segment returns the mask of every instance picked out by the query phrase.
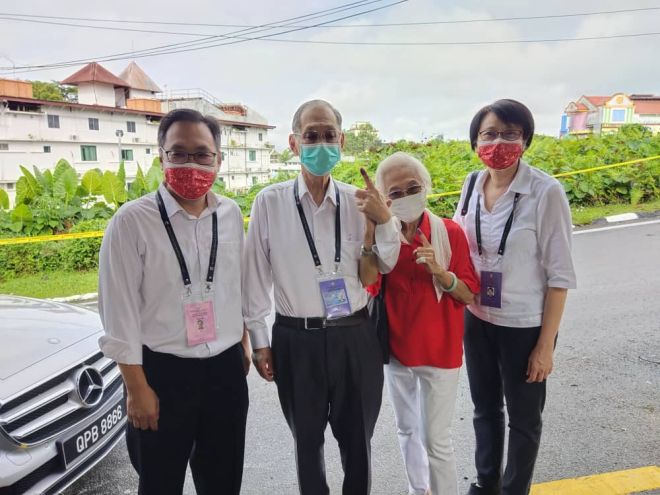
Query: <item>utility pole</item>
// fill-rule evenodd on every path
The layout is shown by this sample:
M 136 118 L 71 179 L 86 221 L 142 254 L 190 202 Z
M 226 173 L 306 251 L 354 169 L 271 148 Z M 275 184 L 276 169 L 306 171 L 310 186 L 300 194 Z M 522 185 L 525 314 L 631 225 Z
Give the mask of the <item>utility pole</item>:
M 123 130 L 119 129 L 117 129 L 115 133 L 118 139 L 118 163 L 121 163 L 122 159 L 122 147 L 121 143 L 123 135 Z

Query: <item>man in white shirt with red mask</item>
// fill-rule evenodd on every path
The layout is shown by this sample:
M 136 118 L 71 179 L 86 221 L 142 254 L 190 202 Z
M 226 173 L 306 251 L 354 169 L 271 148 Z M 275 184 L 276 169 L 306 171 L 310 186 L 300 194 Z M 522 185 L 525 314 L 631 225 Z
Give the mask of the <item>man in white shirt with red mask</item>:
M 370 490 L 370 443 L 381 404 L 383 378 L 382 355 L 377 337 L 366 312 L 367 294 L 363 287 L 360 266 L 376 255 L 381 272 L 389 272 L 396 264 L 400 247 L 398 227 L 383 198 L 362 170 L 367 187 L 363 190 L 335 181 L 329 174 L 339 160 L 344 138 L 341 128 L 341 115 L 331 104 L 321 100 L 312 100 L 301 105 L 294 115 L 289 143 L 291 150 L 301 156 L 302 170 L 297 179 L 267 187 L 255 197 L 247 236 L 244 287 L 244 316 L 255 352 L 254 362 L 261 376 L 276 383 L 283 412 L 294 437 L 299 485 L 302 495 L 327 495 L 323 449 L 325 428 L 329 422 L 339 445 L 345 476 L 343 494 L 366 495 Z M 276 317 L 272 332 L 272 351 L 265 319 L 272 311 L 271 288 L 274 292 Z
M 219 169 L 220 129 L 216 121 L 193 110 L 177 109 L 162 118 L 158 131 L 159 151 L 165 178 L 158 191 L 121 206 L 108 225 L 100 253 L 99 286 L 99 308 L 105 332 L 100 341 L 102 352 L 119 364 L 126 390 L 129 423 L 126 438 L 131 461 L 139 476 L 139 495 L 180 495 L 183 491 L 186 469 L 189 462 L 198 494 L 239 494 L 242 476 L 248 397 L 246 378 L 249 362 L 249 345 L 245 337 L 241 307 L 241 262 L 244 235 L 242 214 L 236 203 L 211 191 Z

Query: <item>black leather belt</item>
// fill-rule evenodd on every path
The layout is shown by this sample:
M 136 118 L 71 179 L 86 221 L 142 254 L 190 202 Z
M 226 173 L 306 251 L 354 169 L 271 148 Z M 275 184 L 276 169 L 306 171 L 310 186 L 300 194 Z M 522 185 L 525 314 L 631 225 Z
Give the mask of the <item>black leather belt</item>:
M 361 324 L 367 320 L 369 315 L 366 307 L 365 307 L 352 314 L 341 318 L 329 319 L 318 317 L 304 318 L 284 316 L 276 313 L 275 323 L 279 325 L 302 330 L 322 329 L 332 327 L 353 326 Z

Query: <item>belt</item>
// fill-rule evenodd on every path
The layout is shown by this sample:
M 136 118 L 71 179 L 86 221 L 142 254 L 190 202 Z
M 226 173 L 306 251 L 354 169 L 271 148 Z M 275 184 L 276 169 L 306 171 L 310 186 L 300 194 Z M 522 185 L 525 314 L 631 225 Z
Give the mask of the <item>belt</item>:
M 353 326 L 361 324 L 367 321 L 369 313 L 366 307 L 363 308 L 350 315 L 344 317 L 329 319 L 322 317 L 316 317 L 304 318 L 284 316 L 280 314 L 276 314 L 275 323 L 284 326 L 301 330 L 323 329 L 333 327 Z

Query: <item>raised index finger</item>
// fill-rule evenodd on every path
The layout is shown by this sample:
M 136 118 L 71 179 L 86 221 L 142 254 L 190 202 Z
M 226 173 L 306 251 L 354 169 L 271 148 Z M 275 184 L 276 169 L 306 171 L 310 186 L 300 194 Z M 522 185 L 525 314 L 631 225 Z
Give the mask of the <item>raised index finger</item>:
M 431 247 L 431 245 L 430 243 L 422 231 L 418 227 L 417 232 L 417 233 L 419 236 L 423 246 L 426 247 Z
M 367 189 L 375 189 L 375 186 L 369 176 L 367 172 L 364 168 L 360 168 L 360 172 L 363 177 Z

